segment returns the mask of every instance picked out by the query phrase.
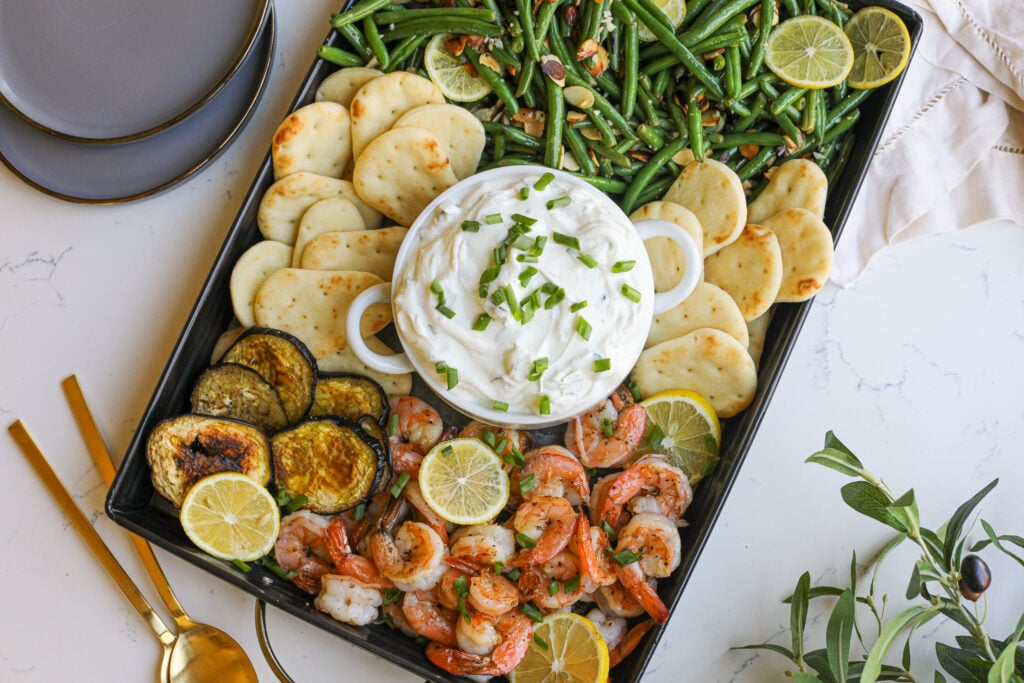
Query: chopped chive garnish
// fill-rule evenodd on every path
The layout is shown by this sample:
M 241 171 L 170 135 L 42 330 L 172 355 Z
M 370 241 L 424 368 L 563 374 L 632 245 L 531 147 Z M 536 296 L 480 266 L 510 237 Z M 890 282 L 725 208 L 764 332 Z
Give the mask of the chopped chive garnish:
M 484 270 L 481 274 L 479 284 L 485 285 L 495 280 L 500 274 L 501 268 L 497 264 Z
M 563 233 L 557 232 L 553 232 L 552 238 L 556 244 L 560 244 L 579 251 L 581 247 L 578 238 Z
M 505 450 L 509 443 L 507 437 L 502 437 L 501 441 L 497 443 L 494 450 L 499 453 L 501 453 Z
M 565 291 L 563 288 L 559 288 L 547 298 L 544 303 L 544 309 L 551 309 L 565 299 Z
M 234 566 L 238 569 L 243 572 L 249 572 L 251 569 L 250 565 L 242 561 L 237 559 L 230 560 Z
M 554 180 L 554 176 L 551 172 L 546 172 L 541 176 L 533 186 L 536 190 L 541 191 L 547 188 L 550 183 Z
M 596 259 L 591 256 L 587 254 L 582 254 L 577 258 L 588 268 L 592 268 L 596 267 L 597 263 Z
M 501 574 L 504 569 L 504 563 L 500 561 L 496 561 L 494 565 L 493 570 L 495 574 Z
M 613 264 L 612 269 L 613 273 L 627 272 L 631 270 L 635 266 L 636 260 L 630 260 L 628 261 L 619 261 Z
M 539 413 L 542 415 L 549 415 L 551 411 L 550 398 L 548 395 L 540 395 L 539 400 Z
M 510 580 L 514 581 L 518 581 L 522 571 L 518 568 L 513 568 L 506 573 L 506 575 Z
M 502 223 L 503 219 L 500 213 L 498 214 L 490 214 L 485 217 L 485 222 L 488 224 L 493 224 Z
M 560 289 L 557 285 L 549 281 L 543 284 L 540 289 L 543 294 L 549 295 L 553 294 Z
M 394 586 L 386 590 L 383 596 L 383 600 L 382 601 L 384 605 L 388 605 L 392 604 L 402 597 L 402 591 Z
M 503 290 L 504 292 L 505 300 L 513 314 L 514 318 L 518 319 L 520 307 L 514 291 L 513 287 L 510 283 L 505 285 Z
M 482 440 L 490 447 L 494 450 L 496 443 L 496 434 L 491 430 L 485 429 L 482 434 Z
M 434 279 L 430 286 L 430 291 L 439 297 L 443 297 L 444 295 L 443 289 L 441 285 L 437 279 Z
M 454 389 L 458 385 L 459 381 L 458 371 L 456 368 L 449 366 L 446 370 L 447 389 L 450 390 Z
M 548 643 L 538 634 L 534 633 L 532 637 L 534 643 L 544 651 L 548 651 L 549 647 Z
M 520 605 L 519 608 L 520 612 L 527 616 L 533 621 L 537 623 L 542 623 L 544 618 L 542 612 L 531 602 L 527 602 Z
M 438 374 L 442 374 L 446 372 L 448 367 L 445 361 L 442 360 L 435 362 L 435 370 Z M 390 417 L 398 418 L 397 414 Z
M 501 306 L 506 300 L 504 291 L 501 289 L 497 289 L 490 297 L 491 302 L 496 306 Z
M 388 428 L 388 432 L 389 436 L 396 436 L 398 433 L 398 423 L 399 417 L 397 414 L 398 413 L 389 415 Z
M 394 622 L 391 616 L 387 614 L 385 614 L 382 619 L 384 624 L 388 626 L 391 630 L 397 629 L 397 625 Z
M 548 357 L 543 357 L 532 362 L 530 371 L 527 377 L 529 381 L 534 381 L 539 380 L 542 375 L 548 368 Z
M 534 474 L 530 474 L 520 480 L 519 485 L 521 493 L 527 493 L 535 487 L 536 483 Z
M 521 286 L 525 288 L 528 284 L 531 278 L 539 272 L 536 268 L 532 266 L 528 266 L 519 274 L 518 278 Z
M 551 581 L 548 586 L 547 590 L 550 596 L 556 595 L 559 591 L 560 587 L 557 581 Z
M 521 251 L 526 251 L 532 246 L 533 242 L 527 235 L 519 235 L 512 241 L 507 244 L 510 246 Z
M 581 316 L 576 319 L 575 331 L 585 340 L 589 340 L 592 332 L 592 326 Z
M 548 238 L 544 235 L 540 235 L 535 238 L 534 244 L 530 251 L 530 255 L 539 257 L 542 253 L 546 244 Z
M 518 200 L 524 200 L 528 199 L 530 192 L 530 186 L 525 186 L 519 189 L 518 196 Z
M 458 596 L 466 596 L 469 592 L 469 586 L 467 578 L 463 575 L 456 578 L 453 582 L 453 587 Z
M 602 418 L 602 431 L 605 437 L 612 437 L 614 434 L 614 425 L 613 421 L 608 418 Z
M 529 227 L 530 226 L 535 225 L 538 219 L 523 215 L 523 214 L 516 213 L 511 216 L 512 220 L 518 224 Z
M 515 444 L 511 444 L 513 464 L 518 467 L 521 467 L 525 465 L 525 457 Z
M 569 196 L 565 196 L 554 199 L 548 200 L 546 203 L 546 208 L 549 210 L 556 208 L 564 207 L 570 204 L 572 200 Z
M 517 542 L 522 548 L 529 549 L 533 549 L 536 545 L 536 541 L 528 536 L 522 533 L 516 533 L 515 538 Z
M 365 503 L 361 503 L 357 505 L 353 512 L 352 518 L 356 521 L 361 521 L 365 515 L 366 505 Z
M 285 507 L 288 512 L 294 512 L 300 509 L 307 503 L 308 499 L 303 493 L 299 495 L 294 497 Z
M 611 369 L 611 358 L 602 358 L 594 361 L 593 368 L 595 372 L 603 372 L 607 371 Z
M 639 302 L 641 299 L 641 292 L 632 287 L 627 284 L 623 284 L 620 291 L 625 296 L 629 299 L 634 302 Z
M 436 308 L 436 310 L 449 319 L 455 318 L 456 314 L 452 309 L 443 304 L 439 304 Z
M 502 265 L 506 262 L 507 258 L 507 247 L 504 245 L 500 245 L 493 250 L 493 259 L 496 265 Z
M 470 232 L 474 233 L 479 231 L 480 227 L 479 221 L 469 220 L 464 220 L 461 226 L 463 231 Z
M 296 576 L 297 572 L 293 570 L 286 571 L 273 559 L 268 556 L 265 556 L 259 560 L 260 564 L 268 569 L 281 578 L 286 580 L 290 580 Z
M 586 307 L 588 304 L 587 300 L 582 300 L 571 305 L 569 310 L 572 312 L 577 312 L 582 309 Z
M 516 257 L 517 262 L 531 264 L 539 262 L 539 257 L 528 253 L 526 254 L 518 254 Z
M 494 410 L 501 412 L 507 412 L 509 408 L 509 404 L 505 402 L 498 400 L 494 400 L 492 406 Z
M 640 401 L 641 397 L 639 387 L 636 381 L 630 381 L 627 386 L 632 396 L 634 401 Z
M 454 452 L 454 448 L 450 445 L 446 445 L 441 452 L 442 457 L 448 457 Z
M 607 521 L 603 520 L 599 523 L 599 528 L 606 534 L 608 538 L 610 543 L 614 544 L 617 540 L 617 532 L 611 527 Z
M 581 576 L 577 574 L 569 580 L 565 582 L 563 588 L 564 592 L 568 594 L 575 593 L 579 588 L 581 580 Z
M 395 482 L 390 489 L 390 493 L 393 498 L 397 498 L 400 497 L 406 485 L 411 478 L 411 475 L 407 472 L 402 472 L 397 478 Z
M 655 424 L 652 429 L 647 438 L 648 445 L 655 451 L 660 447 L 665 437 L 665 434 L 660 425 Z
M 484 312 L 484 313 L 479 314 L 472 327 L 473 331 L 485 331 L 489 324 L 492 319 L 488 313 Z
M 640 553 L 628 549 L 612 554 L 612 559 L 621 566 L 625 567 L 636 562 L 640 559 Z

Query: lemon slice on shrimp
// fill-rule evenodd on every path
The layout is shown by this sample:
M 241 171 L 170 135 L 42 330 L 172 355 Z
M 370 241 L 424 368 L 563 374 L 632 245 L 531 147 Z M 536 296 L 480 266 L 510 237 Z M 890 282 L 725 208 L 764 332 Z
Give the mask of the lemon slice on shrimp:
M 184 531 L 197 547 L 215 557 L 227 560 L 254 561 L 270 552 L 276 542 L 280 527 L 280 511 L 273 497 L 264 486 L 244 474 L 233 472 L 220 472 L 200 479 L 190 490 L 183 502 L 180 512 L 180 520 Z
M 571 612 L 562 612 L 546 616 L 543 622 L 534 626 L 532 641 L 525 656 L 509 675 L 509 683 L 562 683 L 566 681 L 602 683 L 607 680 L 609 669 L 609 654 L 606 642 L 594 624 L 587 618 Z
M 446 521 L 462 525 L 472 525 L 486 522 L 494 518 L 504 507 L 508 499 L 510 486 L 509 479 L 499 455 L 482 441 L 475 438 L 456 438 L 439 443 L 430 450 L 421 463 L 418 481 L 422 495 L 428 506 Z
M 670 390 L 654 395 L 640 402 L 647 412 L 647 422 L 643 438 L 637 450 L 638 456 L 653 453 L 664 454 L 669 462 L 682 470 L 687 476 L 692 486 L 714 469 L 718 461 L 718 448 L 721 437 L 721 429 L 716 412 L 704 396 L 696 392 L 688 390 Z

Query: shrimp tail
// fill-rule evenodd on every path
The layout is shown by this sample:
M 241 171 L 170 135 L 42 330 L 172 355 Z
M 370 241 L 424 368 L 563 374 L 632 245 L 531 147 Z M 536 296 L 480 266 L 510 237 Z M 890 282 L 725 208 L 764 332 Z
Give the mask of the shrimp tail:
M 623 661 L 638 646 L 644 635 L 654 627 L 655 623 L 653 620 L 649 619 L 635 625 L 627 632 L 618 645 L 617 645 L 609 651 L 609 667 L 613 668 Z
M 622 567 L 616 564 L 615 570 L 620 581 L 627 591 L 659 625 L 665 625 L 669 616 L 669 611 L 653 587 L 647 583 L 638 562 Z

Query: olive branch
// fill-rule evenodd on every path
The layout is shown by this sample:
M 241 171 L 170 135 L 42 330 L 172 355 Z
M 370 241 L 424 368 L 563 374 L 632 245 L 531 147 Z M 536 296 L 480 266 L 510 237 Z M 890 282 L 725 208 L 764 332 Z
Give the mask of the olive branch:
M 913 488 L 898 497 L 880 477 L 865 469 L 860 460 L 831 431 L 826 434 L 824 447 L 806 460 L 858 479 L 841 487 L 841 497 L 851 508 L 895 530 L 898 534 L 872 559 L 873 571 L 866 593 L 858 596 L 857 556 L 853 552 L 849 587 L 811 586 L 808 571 L 800 577 L 792 595 L 784 601 L 790 604 L 791 647 L 768 643 L 747 645 L 735 649 L 769 650 L 790 659 L 796 668 L 785 673 L 798 683 L 832 683 L 888 681 L 917 682 L 910 670 L 910 643 L 915 630 L 940 614 L 962 627 L 968 634 L 956 637 L 956 646 L 936 643 L 936 653 L 941 668 L 955 680 L 967 683 L 1024 683 L 1024 646 L 1019 645 L 1024 629 L 1023 613 L 1013 633 L 1001 641 L 990 637 L 984 626 L 984 617 L 968 607 L 983 595 L 991 580 L 987 564 L 975 553 L 991 545 L 1024 567 L 1024 559 L 1010 550 L 1009 545 L 1024 548 L 1024 536 L 996 534 L 989 522 L 980 521 L 987 538 L 973 545 L 965 555 L 969 518 L 983 498 L 999 484 L 996 478 L 959 507 L 949 519 L 934 531 L 921 525 Z M 906 593 L 907 600 L 919 597 L 922 601 L 887 619 L 885 614 L 886 596 L 877 594 L 876 582 L 881 564 L 890 552 L 908 540 L 916 544 L 921 552 L 912 569 Z M 826 625 L 824 649 L 806 650 L 804 639 L 809 601 L 824 597 L 837 598 Z M 857 619 L 859 606 L 868 611 L 878 632 L 870 646 Z M 900 636 L 907 633 L 899 666 L 883 662 Z M 854 633 L 865 656 L 859 659 L 850 656 Z M 935 671 L 934 683 L 946 683 L 945 674 Z

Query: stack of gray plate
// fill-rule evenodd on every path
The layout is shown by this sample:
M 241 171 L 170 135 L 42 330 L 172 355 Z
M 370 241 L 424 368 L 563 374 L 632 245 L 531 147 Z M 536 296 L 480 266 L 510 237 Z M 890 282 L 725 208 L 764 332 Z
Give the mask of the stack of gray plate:
M 0 2 L 0 159 L 25 182 L 50 195 L 70 201 L 99 204 L 120 203 L 154 195 L 189 178 L 214 159 L 244 126 L 264 90 L 273 62 L 275 27 L 271 0 L 8 0 Z

